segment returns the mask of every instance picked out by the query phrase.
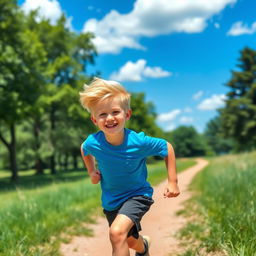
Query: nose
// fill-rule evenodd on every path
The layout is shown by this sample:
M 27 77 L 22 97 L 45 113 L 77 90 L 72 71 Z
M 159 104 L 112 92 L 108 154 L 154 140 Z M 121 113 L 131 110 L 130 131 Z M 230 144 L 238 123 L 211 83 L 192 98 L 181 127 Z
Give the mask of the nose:
M 109 120 L 113 120 L 113 115 L 112 114 L 108 114 L 106 120 L 108 121 Z

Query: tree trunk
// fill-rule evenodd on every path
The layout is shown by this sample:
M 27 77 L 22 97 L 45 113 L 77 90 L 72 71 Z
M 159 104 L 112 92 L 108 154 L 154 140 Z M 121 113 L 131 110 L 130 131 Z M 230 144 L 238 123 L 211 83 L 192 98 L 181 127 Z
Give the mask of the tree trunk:
M 68 171 L 68 155 L 66 152 L 64 159 L 64 171 Z
M 72 156 L 73 158 L 73 166 L 74 170 L 77 170 L 78 168 L 77 156 L 76 152 L 73 152 Z
M 40 131 L 40 122 L 39 120 L 35 120 L 34 125 L 34 130 L 35 144 L 35 148 L 36 156 L 35 163 L 36 175 L 39 175 L 44 174 L 43 165 L 43 163 L 40 157 L 39 151 L 40 147 L 40 141 L 39 137 Z
M 55 155 L 53 154 L 50 158 L 50 164 L 51 174 L 54 175 L 56 174 L 56 170 L 55 165 L 56 167 L 55 160 Z
M 61 169 L 62 167 L 61 154 L 58 154 L 56 157 L 57 164 L 57 168 Z
M 11 181 L 16 181 L 18 178 L 18 169 L 17 165 L 16 148 L 16 142 L 15 125 L 13 124 L 11 124 L 10 129 L 11 137 L 11 141 L 9 149 L 10 155 L 10 165 L 12 173 Z
M 39 158 L 37 158 L 35 162 L 36 175 L 40 175 L 44 174 L 43 161 Z
M 50 114 L 51 130 L 51 142 L 54 148 L 55 144 L 54 134 L 55 126 L 55 106 L 53 105 L 52 104 Z M 50 164 L 51 174 L 56 174 L 56 169 L 55 154 L 55 150 L 53 147 L 53 153 L 51 157 L 50 158 Z
M 13 123 L 10 127 L 10 131 L 11 141 L 9 144 L 7 141 L 0 132 L 0 139 L 7 148 L 9 152 L 10 167 L 12 174 L 11 179 L 12 181 L 16 181 L 18 178 L 18 171 L 16 153 L 16 141 L 15 130 L 15 126 Z

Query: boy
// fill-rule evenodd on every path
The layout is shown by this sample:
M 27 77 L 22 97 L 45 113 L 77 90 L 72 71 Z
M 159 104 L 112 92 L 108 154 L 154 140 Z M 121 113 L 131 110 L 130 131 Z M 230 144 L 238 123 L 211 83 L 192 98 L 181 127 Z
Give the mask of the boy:
M 153 189 L 147 181 L 146 157 L 150 156 L 157 155 L 165 158 L 168 174 L 168 182 L 164 193 L 164 197 L 175 197 L 179 195 L 179 189 L 177 183 L 175 156 L 172 146 L 164 140 L 147 136 L 142 132 L 138 133 L 125 128 L 126 121 L 130 119 L 132 112 L 130 108 L 130 95 L 119 83 L 112 81 L 108 81 L 97 78 L 89 86 L 85 85 L 84 91 L 80 93 L 80 99 L 82 106 L 90 112 L 92 122 L 99 128 L 99 132 L 89 135 L 81 146 L 81 153 L 92 183 L 96 184 L 100 182 L 102 191 L 102 204 L 104 213 L 109 223 L 109 234 L 113 252 L 112 256 L 129 256 L 129 247 L 136 251 L 136 256 L 149 256 L 149 238 L 145 236 L 140 236 L 138 231 L 141 231 L 140 220 L 154 202 L 152 199 Z M 98 165 L 98 170 L 95 164 L 95 158 Z

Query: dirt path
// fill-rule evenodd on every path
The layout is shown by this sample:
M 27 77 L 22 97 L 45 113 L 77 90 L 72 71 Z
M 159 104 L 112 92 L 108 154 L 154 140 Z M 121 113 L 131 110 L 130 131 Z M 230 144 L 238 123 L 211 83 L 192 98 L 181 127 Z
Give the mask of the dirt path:
M 150 256 L 158 256 L 177 255 L 178 252 L 182 252 L 179 246 L 179 242 L 175 237 L 176 232 L 185 224 L 186 220 L 181 216 L 175 216 L 177 211 L 183 208 L 182 203 L 189 198 L 191 195 L 187 188 L 195 174 L 204 168 L 209 163 L 205 160 L 201 159 L 197 159 L 197 164 L 179 174 L 179 186 L 182 194 L 179 197 L 171 199 L 165 199 L 162 197 L 166 181 L 154 188 L 154 197 L 155 202 L 148 213 L 144 217 L 142 223 L 142 234 L 145 234 L 151 237 Z M 62 244 L 60 250 L 63 256 L 100 256 L 104 255 L 111 256 L 111 247 L 108 238 L 108 226 L 106 220 L 103 218 L 99 218 L 96 225 L 91 226 L 95 235 L 96 236 L 90 238 L 86 237 L 74 237 L 69 244 Z M 130 255 L 134 255 L 133 251 Z

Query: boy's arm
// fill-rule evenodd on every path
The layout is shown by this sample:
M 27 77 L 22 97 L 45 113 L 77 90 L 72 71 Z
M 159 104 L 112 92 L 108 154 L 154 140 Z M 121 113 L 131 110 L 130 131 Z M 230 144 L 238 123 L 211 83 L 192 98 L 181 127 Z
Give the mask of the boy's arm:
M 168 197 L 168 198 L 173 197 L 177 197 L 180 193 L 178 185 L 178 182 L 176 170 L 176 165 L 175 154 L 173 148 L 170 143 L 167 142 L 168 155 L 165 158 L 166 167 L 168 172 L 168 183 L 166 187 L 164 192 L 164 196 L 165 198 Z
M 98 184 L 101 179 L 101 175 L 99 171 L 95 167 L 95 161 L 93 156 L 92 155 L 88 155 L 84 156 L 83 150 L 81 146 L 81 152 L 82 158 L 87 169 L 89 175 L 93 184 Z

